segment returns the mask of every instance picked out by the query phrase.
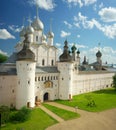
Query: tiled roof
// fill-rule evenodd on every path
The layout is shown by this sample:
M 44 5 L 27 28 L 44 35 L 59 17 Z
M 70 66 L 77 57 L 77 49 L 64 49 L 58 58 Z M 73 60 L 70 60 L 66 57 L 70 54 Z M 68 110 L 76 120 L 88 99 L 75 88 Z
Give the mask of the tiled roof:
M 36 73 L 59 73 L 59 72 L 56 66 L 55 67 L 53 66 L 49 67 L 51 66 L 43 67 L 37 66 L 36 69 Z
M 5 63 L 4 64 L 0 64 L 0 75 L 16 75 L 16 64 L 13 64 L 9 63 L 11 64 Z

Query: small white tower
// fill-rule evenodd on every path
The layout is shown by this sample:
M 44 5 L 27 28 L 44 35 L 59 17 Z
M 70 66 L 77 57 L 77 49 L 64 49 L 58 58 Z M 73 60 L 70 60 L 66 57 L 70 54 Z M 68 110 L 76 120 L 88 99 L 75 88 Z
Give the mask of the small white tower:
M 44 33 L 42 36 L 42 42 L 43 44 L 47 44 L 46 39 L 46 35 Z
M 22 30 L 20 32 L 20 38 L 21 44 L 23 42 L 25 38 L 24 37 L 25 33 L 26 35 L 26 28 L 24 27 L 24 23 L 25 19 L 23 19 L 23 23 Z
M 47 39 L 48 45 L 53 46 L 54 34 L 52 31 L 52 22 L 51 24 L 52 20 L 50 23 L 50 31 L 48 32 Z
M 72 57 L 75 62 L 77 60 L 76 56 L 76 52 L 77 48 L 76 48 L 75 44 L 74 44 L 71 49 L 72 51 Z
M 33 36 L 34 30 L 32 26 L 31 25 L 31 20 L 29 16 L 28 22 L 29 20 L 29 25 L 26 29 L 26 34 L 28 34 L 28 39 L 29 43 L 33 43 Z
M 36 18 L 32 23 L 31 25 L 34 29 L 34 43 L 36 43 L 41 44 L 42 42 L 42 37 L 44 26 L 42 22 L 39 18 L 38 13 L 38 5 L 37 7 L 37 14 Z
M 80 55 L 79 57 L 80 53 L 80 52 L 78 48 L 77 55 L 77 62 L 79 66 L 80 64 Z
M 21 44 L 24 40 L 24 36 L 26 33 L 26 29 L 23 25 L 23 27 L 21 31 L 20 34 Z
M 17 59 L 16 63 L 17 75 L 18 81 L 16 91 L 16 108 L 19 109 L 24 106 L 30 107 L 34 107 L 35 105 L 35 67 L 36 65 L 35 60 L 35 56 L 33 52 L 29 49 L 29 44 L 30 46 L 29 42 L 27 33 L 26 35 L 25 33 L 25 38 L 23 48 L 20 52 L 17 53 Z
M 68 42 L 66 40 L 65 42 L 64 51 L 62 55 L 58 58 L 60 58 L 60 61 L 58 63 L 58 70 L 60 71 L 59 82 L 59 99 L 67 100 L 71 100 L 72 98 L 72 87 L 73 83 L 72 85 L 73 77 L 73 67 L 72 56 L 70 56 L 68 49 L 68 45 L 67 47 Z
M 100 43 L 98 43 L 98 52 L 96 53 L 97 61 L 101 66 L 102 64 L 102 59 L 101 61 L 102 53 L 100 51 Z
M 101 59 L 102 53 L 98 50 L 97 54 L 96 52 L 97 62 L 102 65 L 102 60 Z

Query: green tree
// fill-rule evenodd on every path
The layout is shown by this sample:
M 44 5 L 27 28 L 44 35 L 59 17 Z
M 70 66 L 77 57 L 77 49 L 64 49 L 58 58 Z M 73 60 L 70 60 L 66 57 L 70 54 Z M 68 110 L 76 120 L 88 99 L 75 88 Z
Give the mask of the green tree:
M 1 54 L 0 55 L 0 63 L 1 63 L 5 62 L 8 58 L 8 56 Z
M 113 77 L 113 86 L 116 90 L 116 73 Z
M 4 124 L 8 122 L 9 121 L 10 109 L 6 106 L 1 106 L 0 109 L 1 119 L 1 123 Z

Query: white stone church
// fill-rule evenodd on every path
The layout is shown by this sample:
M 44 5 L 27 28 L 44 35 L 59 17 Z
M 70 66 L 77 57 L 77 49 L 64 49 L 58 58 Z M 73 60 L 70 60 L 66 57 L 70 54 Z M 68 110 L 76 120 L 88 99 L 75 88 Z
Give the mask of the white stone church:
M 20 42 L 15 46 L 16 52 L 12 54 L 6 62 L 0 65 L 0 105 L 6 105 L 10 107 L 15 107 L 19 109 L 24 106 L 31 107 L 35 107 L 38 103 L 43 102 L 48 100 L 52 101 L 56 99 L 71 100 L 73 95 L 76 95 L 84 93 L 98 90 L 103 89 L 108 87 L 112 87 L 112 77 L 115 73 L 113 67 L 103 66 L 102 63 L 102 54 L 99 49 L 96 54 L 96 62 L 90 64 L 86 61 L 86 57 L 84 57 L 84 61 L 80 64 L 80 51 L 73 45 L 70 52 L 69 51 L 67 39 L 64 43 L 64 49 L 63 54 L 61 54 L 58 61 L 57 55 L 58 49 L 54 45 L 54 34 L 51 29 L 46 36 L 44 33 L 44 25 L 38 16 L 37 16 L 33 22 L 29 24 L 29 26 L 23 28 L 20 34 Z

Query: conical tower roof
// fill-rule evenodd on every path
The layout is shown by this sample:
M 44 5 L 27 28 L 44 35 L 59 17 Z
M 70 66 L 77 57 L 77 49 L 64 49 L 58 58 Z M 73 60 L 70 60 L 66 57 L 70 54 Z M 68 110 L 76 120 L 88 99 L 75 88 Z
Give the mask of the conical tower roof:
M 72 61 L 72 57 L 69 52 L 68 48 L 68 44 L 67 40 L 63 43 L 65 44 L 64 49 L 64 51 L 62 55 L 60 55 L 59 60 L 60 58 L 60 62 L 71 62 Z
M 17 60 L 26 60 L 35 61 L 35 55 L 29 48 L 28 36 L 29 35 L 25 34 L 25 38 L 23 48 L 20 52 L 17 53 Z

